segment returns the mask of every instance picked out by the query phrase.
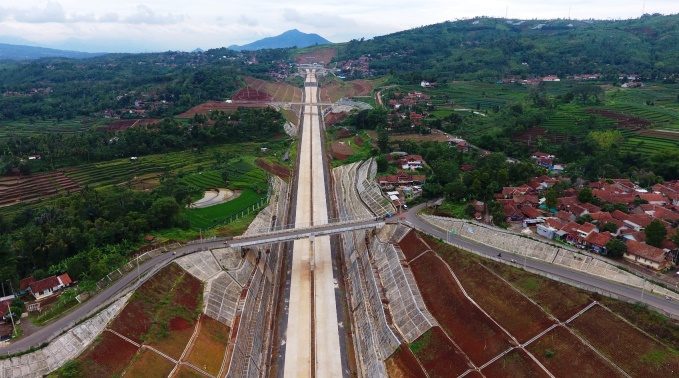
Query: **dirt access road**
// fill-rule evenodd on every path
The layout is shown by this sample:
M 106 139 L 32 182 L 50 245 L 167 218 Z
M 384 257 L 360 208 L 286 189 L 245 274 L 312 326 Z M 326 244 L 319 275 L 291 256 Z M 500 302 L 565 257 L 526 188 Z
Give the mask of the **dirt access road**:
M 290 283 L 289 313 L 286 334 L 284 373 L 285 377 L 342 377 L 342 372 L 338 321 L 330 242 L 329 236 L 322 236 L 294 241 Z M 328 224 L 327 191 L 325 176 L 326 167 L 323 161 L 323 149 L 321 123 L 318 105 L 318 89 L 315 70 L 306 70 L 304 114 L 300 146 L 299 166 L 297 172 L 296 228 L 310 224 L 319 225 Z

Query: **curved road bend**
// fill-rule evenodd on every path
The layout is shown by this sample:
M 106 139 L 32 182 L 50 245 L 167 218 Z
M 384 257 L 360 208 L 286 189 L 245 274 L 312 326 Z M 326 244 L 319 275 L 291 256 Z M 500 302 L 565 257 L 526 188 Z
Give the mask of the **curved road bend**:
M 640 302 L 679 318 L 679 303 L 651 294 L 648 290 L 644 290 L 571 269 L 558 265 L 530 258 L 524 259 L 524 256 L 504 251 L 482 244 L 474 242 L 456 235 L 446 235 L 446 232 L 424 221 L 417 213 L 425 205 L 418 205 L 402 215 L 405 215 L 406 224 L 423 232 L 443 240 L 452 240 L 454 244 L 473 252 L 491 258 L 496 258 L 500 252 L 505 260 L 514 259 L 518 264 L 525 263 L 525 266 L 544 273 L 562 278 L 567 282 L 571 282 L 599 289 L 627 298 L 632 301 Z
M 92 315 L 112 302 L 128 290 L 132 288 L 139 275 L 146 278 L 146 274 L 154 270 L 159 270 L 177 258 L 206 249 L 223 248 L 225 243 L 220 239 L 212 241 L 190 244 L 176 249 L 171 252 L 167 252 L 146 261 L 139 265 L 139 270 L 135 269 L 114 282 L 102 291 L 62 317 L 40 328 L 32 334 L 18 340 L 5 347 L 0 347 L 0 354 L 15 354 L 26 350 L 32 347 L 37 347 L 44 343 L 52 340 L 52 339 L 86 318 Z

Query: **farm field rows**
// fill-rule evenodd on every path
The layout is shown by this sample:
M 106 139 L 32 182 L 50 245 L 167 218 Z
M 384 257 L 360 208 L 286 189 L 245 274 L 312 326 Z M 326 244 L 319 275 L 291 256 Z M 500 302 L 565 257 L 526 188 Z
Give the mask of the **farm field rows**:
M 36 120 L 32 122 L 28 121 L 5 121 L 0 124 L 0 140 L 15 136 L 22 136 L 43 135 L 51 133 L 67 134 L 71 134 L 87 130 L 103 124 L 101 120 L 94 121 L 78 119 L 73 119 L 58 122 L 54 120 Z
M 286 83 L 275 82 L 271 82 L 246 76 L 245 81 L 248 87 L 260 92 L 268 94 L 271 101 L 282 102 L 302 102 L 302 90 L 299 88 Z
M 540 363 L 554 376 L 566 376 L 573 373 L 584 376 L 623 376 L 619 368 L 633 376 L 666 377 L 679 368 L 679 353 L 674 349 L 647 335 L 596 303 L 595 295 L 515 268 L 484 260 L 424 235 L 420 238 L 412 231 L 399 244 L 411 268 L 428 309 L 439 323 L 442 331 L 453 339 L 460 349 L 487 376 L 505 376 L 509 370 L 513 376 L 547 376 Z M 425 355 L 416 353 L 428 344 L 418 340 L 410 346 L 418 360 L 432 376 L 441 376 L 437 371 L 440 367 L 426 364 L 429 356 L 444 353 L 447 349 L 440 345 Z M 643 326 L 671 338 L 671 326 L 664 323 Z M 389 363 L 395 369 L 404 364 L 402 355 Z M 555 322 L 550 316 L 569 323 L 553 326 Z M 463 288 L 482 311 L 463 295 Z M 431 330 L 420 339 L 432 339 Z M 459 286 L 448 269 L 452 270 L 459 279 Z M 517 345 L 513 338 L 520 343 L 529 342 L 525 347 Z M 483 349 L 473 342 L 483 340 Z M 449 364 L 453 359 L 449 356 L 446 360 Z
M 113 377 L 117 376 L 134 377 L 166 377 L 177 364 L 177 376 L 204 376 L 197 373 L 195 369 L 202 369 L 215 376 L 219 373 L 229 340 L 229 328 L 221 323 L 200 313 L 203 289 L 203 283 L 174 263 L 159 272 L 137 290 L 122 311 L 112 322 L 94 344 L 70 364 L 74 364 L 80 377 Z M 195 331 L 196 336 L 190 346 L 189 341 Z

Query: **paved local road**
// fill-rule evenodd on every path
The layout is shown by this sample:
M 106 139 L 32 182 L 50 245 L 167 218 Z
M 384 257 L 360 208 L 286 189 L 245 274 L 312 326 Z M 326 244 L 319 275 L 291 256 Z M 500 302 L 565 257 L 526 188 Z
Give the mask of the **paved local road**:
M 70 328 L 77 323 L 109 304 L 132 288 L 139 276 L 147 278 L 146 273 L 154 272 L 161 269 L 177 258 L 200 250 L 225 247 L 222 240 L 217 240 L 187 245 L 174 250 L 174 254 L 170 252 L 166 252 L 139 265 L 139 270 L 135 269 L 121 278 L 92 298 L 88 300 L 69 313 L 29 335 L 12 343 L 5 347 L 0 347 L 0 354 L 13 354 L 21 352 L 33 347 L 37 347 Z
M 557 276 L 567 281 L 585 285 L 595 288 L 604 290 L 631 300 L 641 302 L 669 314 L 679 317 L 679 302 L 671 301 L 659 296 L 654 295 L 645 290 L 623 284 L 561 266 L 529 258 L 525 259 L 522 255 L 514 254 L 468 240 L 457 235 L 448 235 L 440 229 L 428 223 L 416 214 L 426 205 L 422 204 L 400 215 L 405 218 L 406 224 L 426 233 L 443 240 L 450 240 L 454 244 L 478 254 L 495 258 L 501 253 L 503 259 L 508 260 L 514 259 L 516 263 L 523 264 L 527 267 L 552 275 Z

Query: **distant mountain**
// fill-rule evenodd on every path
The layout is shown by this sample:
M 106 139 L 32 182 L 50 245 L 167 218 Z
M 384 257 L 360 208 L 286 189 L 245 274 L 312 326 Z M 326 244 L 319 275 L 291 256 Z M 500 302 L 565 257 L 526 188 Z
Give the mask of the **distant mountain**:
M 332 43 L 317 34 L 309 34 L 301 32 L 297 29 L 293 29 L 285 32 L 279 36 L 269 37 L 241 46 L 237 45 L 228 46 L 229 49 L 239 51 L 253 51 L 263 49 L 284 48 L 295 47 L 302 48 L 317 45 Z
M 30 60 L 42 58 L 60 57 L 77 59 L 88 58 L 103 55 L 102 53 L 88 53 L 73 51 L 62 50 L 32 46 L 8 44 L 0 43 L 0 60 Z

